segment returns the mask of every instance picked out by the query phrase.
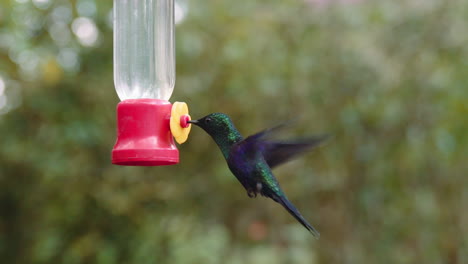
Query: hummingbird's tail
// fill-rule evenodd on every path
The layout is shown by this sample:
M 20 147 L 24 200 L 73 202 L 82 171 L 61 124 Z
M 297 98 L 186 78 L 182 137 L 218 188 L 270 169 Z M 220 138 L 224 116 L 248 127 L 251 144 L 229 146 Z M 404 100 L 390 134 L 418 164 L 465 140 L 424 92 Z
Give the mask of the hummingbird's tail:
M 307 229 L 318 239 L 320 237 L 320 233 L 312 226 L 308 223 L 300 213 L 295 207 L 285 196 L 281 196 L 277 195 L 274 199 L 275 201 L 279 203 L 293 216 Z

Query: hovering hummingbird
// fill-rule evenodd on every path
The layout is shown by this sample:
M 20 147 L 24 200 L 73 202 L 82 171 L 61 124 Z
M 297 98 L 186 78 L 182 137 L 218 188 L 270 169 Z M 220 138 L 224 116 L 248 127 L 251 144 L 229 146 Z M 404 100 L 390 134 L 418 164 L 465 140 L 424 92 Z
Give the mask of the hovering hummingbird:
M 271 169 L 312 148 L 317 146 L 327 138 L 327 136 L 322 136 L 314 137 L 302 140 L 288 141 L 274 141 L 269 138 L 284 125 L 280 125 L 260 132 L 244 139 L 234 125 L 231 119 L 228 115 L 221 113 L 212 113 L 198 120 L 191 120 L 189 122 L 198 126 L 204 130 L 212 137 L 219 147 L 231 171 L 236 177 L 247 191 L 247 195 L 251 198 L 255 197 L 259 194 L 272 199 L 276 202 L 280 204 L 306 228 L 317 238 L 321 235 L 315 228 L 309 224 L 291 202 L 287 198 L 273 174 Z

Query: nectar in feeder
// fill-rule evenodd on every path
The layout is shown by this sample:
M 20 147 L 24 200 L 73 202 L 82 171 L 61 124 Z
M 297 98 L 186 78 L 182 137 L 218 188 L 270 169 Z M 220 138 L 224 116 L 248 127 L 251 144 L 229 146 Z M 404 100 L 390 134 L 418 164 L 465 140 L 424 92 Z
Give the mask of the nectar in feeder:
M 147 166 L 169 165 L 179 163 L 179 153 L 174 143 L 169 123 L 172 105 L 168 101 L 173 91 L 175 82 L 174 19 L 174 0 L 114 0 L 114 80 L 115 88 L 119 97 L 122 101 L 117 105 L 117 140 L 112 152 L 112 163 L 120 165 Z

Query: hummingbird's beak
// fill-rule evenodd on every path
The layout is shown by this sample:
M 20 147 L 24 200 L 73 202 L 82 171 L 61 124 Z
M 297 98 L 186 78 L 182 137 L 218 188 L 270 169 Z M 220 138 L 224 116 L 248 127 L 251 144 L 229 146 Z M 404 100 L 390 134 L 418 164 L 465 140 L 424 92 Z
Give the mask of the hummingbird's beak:
M 193 124 L 197 125 L 199 122 L 198 120 L 190 120 L 187 122 Z

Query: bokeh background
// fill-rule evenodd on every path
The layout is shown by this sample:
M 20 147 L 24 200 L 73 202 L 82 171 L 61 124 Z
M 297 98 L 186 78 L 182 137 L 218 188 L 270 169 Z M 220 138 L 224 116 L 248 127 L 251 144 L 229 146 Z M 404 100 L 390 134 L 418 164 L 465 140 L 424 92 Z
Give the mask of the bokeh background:
M 180 146 L 181 164 L 165 167 L 118 167 L 110 164 L 110 152 L 115 140 L 115 107 L 119 101 L 113 86 L 111 1 L 83 0 L 1 0 L 0 7 L 0 255 L 2 263 L 403 263 L 468 263 L 468 1 L 407 0 L 391 1 L 349 0 L 255 0 L 177 1 L 177 79 L 172 101 L 187 101 L 194 119 L 212 112 L 225 112 L 232 116 L 241 132 L 247 135 L 287 119 L 299 117 L 291 136 L 330 133 L 334 137 L 318 150 L 275 170 L 284 190 L 305 216 L 323 234 L 319 240 L 315 239 L 277 204 L 264 198 L 249 199 L 241 186 L 230 173 L 216 145 L 199 128 L 193 128 L 188 142 Z

